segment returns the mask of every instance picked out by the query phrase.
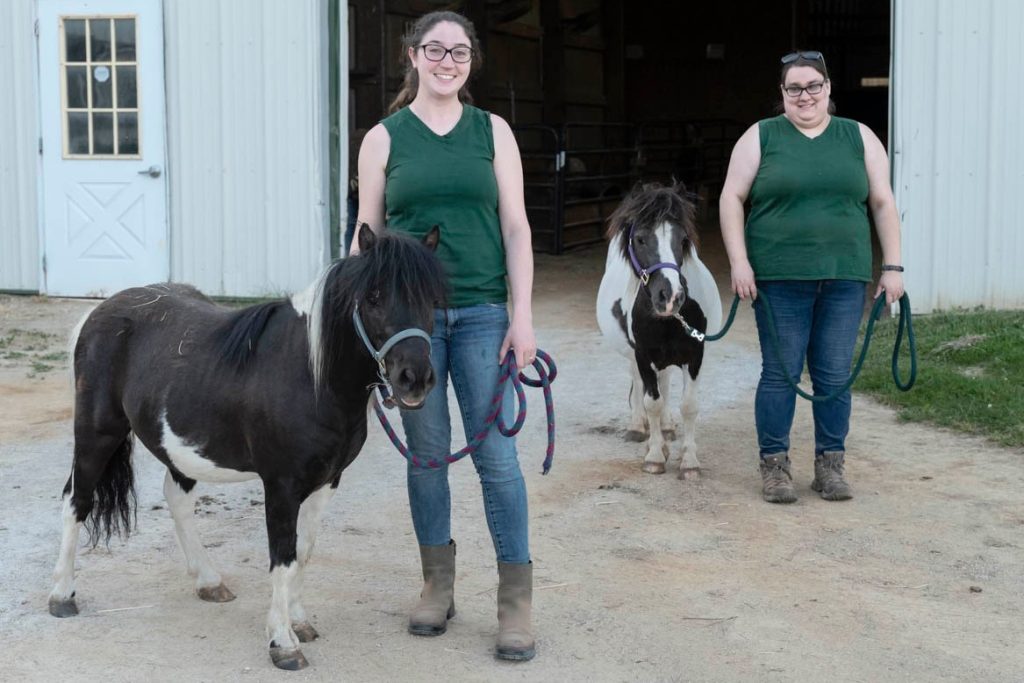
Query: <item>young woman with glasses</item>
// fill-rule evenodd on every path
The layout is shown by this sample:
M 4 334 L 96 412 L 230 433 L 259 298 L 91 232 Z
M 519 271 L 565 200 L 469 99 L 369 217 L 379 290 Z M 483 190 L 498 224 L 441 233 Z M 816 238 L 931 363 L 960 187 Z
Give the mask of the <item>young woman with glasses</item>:
M 720 201 L 721 228 L 731 267 L 732 290 L 744 299 L 753 299 L 762 355 L 762 371 L 754 401 L 764 500 L 774 503 L 791 503 L 797 498 L 791 475 L 789 451 L 796 396 L 786 377 L 799 380 L 806 359 L 815 395 L 834 393 L 849 376 L 867 285 L 872 279 L 871 218 L 880 241 L 883 265 L 874 296 L 883 293 L 890 304 L 903 295 L 899 220 L 890 184 L 887 153 L 876 135 L 862 123 L 832 115 L 831 85 L 822 53 L 801 50 L 782 57 L 780 84 L 783 114 L 756 123 L 743 134 L 734 147 Z M 815 454 L 813 488 L 825 500 L 846 500 L 853 496 L 844 474 L 845 442 L 849 429 L 851 403 L 849 390 L 831 401 L 813 403 Z M 778 336 L 782 365 L 771 346 L 764 298 L 770 303 Z M 749 200 L 749 215 L 744 216 L 744 204 Z
M 520 368 L 534 361 L 536 346 L 532 320 L 533 261 L 530 230 L 525 211 L 522 168 L 517 143 L 505 120 L 473 106 L 466 85 L 472 71 L 482 63 L 474 25 L 458 13 L 439 11 L 425 15 L 414 24 L 403 42 L 408 66 L 403 87 L 390 108 L 393 113 L 366 134 L 359 153 L 359 229 L 399 230 L 421 237 L 435 225 L 441 227 L 438 252 L 450 279 L 449 301 L 435 312 L 431 354 L 438 382 L 420 410 L 403 412 L 402 419 L 410 449 L 422 458 L 442 459 L 452 451 L 447 391 L 449 376 L 454 387 L 467 439 L 479 431 L 488 414 L 499 375 L 499 364 L 511 348 Z M 527 495 L 514 441 L 493 428 L 472 458 L 482 486 L 485 514 L 496 552 L 499 580 L 497 597 L 499 629 L 496 653 L 502 659 L 529 660 L 536 651 L 531 627 L 532 567 L 529 549 Z M 451 502 L 447 466 L 431 470 L 409 466 L 407 481 L 413 524 L 419 545 L 424 583 L 419 602 L 410 615 L 409 632 L 434 637 L 443 633 L 454 612 L 455 543 L 451 538 Z M 502 405 L 507 425 L 513 422 L 510 382 Z

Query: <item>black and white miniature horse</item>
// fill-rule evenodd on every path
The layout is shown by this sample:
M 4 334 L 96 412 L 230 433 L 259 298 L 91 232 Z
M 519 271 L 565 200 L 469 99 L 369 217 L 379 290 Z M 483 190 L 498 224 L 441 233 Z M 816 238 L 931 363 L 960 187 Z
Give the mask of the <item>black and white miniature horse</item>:
M 318 637 L 301 604 L 302 571 L 311 554 L 321 513 L 338 485 L 342 471 L 356 458 L 367 436 L 367 403 L 374 384 L 390 383 L 395 401 L 403 408 L 419 408 L 435 382 L 428 349 L 434 306 L 445 299 L 446 279 L 433 250 L 438 240 L 436 228 L 420 243 L 405 236 L 359 230 L 360 254 L 333 264 L 305 293 L 238 311 L 219 306 L 188 285 L 162 284 L 125 290 L 104 301 L 80 323 L 73 346 L 75 386 L 75 443 L 72 473 L 64 489 L 63 536 L 48 610 L 57 617 L 75 616 L 74 560 L 80 527 L 86 523 L 95 545 L 101 533 L 128 532 L 134 513 L 132 434 L 167 467 L 164 492 L 198 597 L 220 603 L 234 598 L 209 560 L 193 522 L 196 481 L 231 482 L 260 478 L 263 484 L 273 593 L 266 626 L 272 660 L 278 668 L 297 669 L 308 665 L 298 645 Z
M 629 358 L 633 377 L 629 397 L 633 417 L 626 437 L 637 441 L 648 440 L 643 470 L 650 473 L 664 473 L 669 450 L 662 431 L 672 432 L 672 417 L 664 413 L 664 398 L 670 394 L 670 372 L 674 366 L 685 367 L 682 407 L 682 457 L 679 474 L 682 479 L 700 475 L 695 440 L 698 380 L 704 356 L 704 332 L 718 330 L 721 323 L 721 302 L 715 281 L 697 255 L 697 236 L 693 219 L 693 206 L 677 188 L 653 184 L 635 188 L 611 216 L 608 234 L 610 241 L 606 264 L 597 299 L 597 319 L 602 333 L 621 353 Z

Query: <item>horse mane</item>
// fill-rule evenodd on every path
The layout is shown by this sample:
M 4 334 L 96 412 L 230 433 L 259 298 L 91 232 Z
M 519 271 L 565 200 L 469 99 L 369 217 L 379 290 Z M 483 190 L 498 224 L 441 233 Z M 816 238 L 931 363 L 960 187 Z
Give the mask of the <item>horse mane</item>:
M 256 342 L 261 336 L 274 313 L 288 302 L 281 300 L 277 300 L 254 305 L 241 310 L 232 315 L 223 331 L 219 346 L 219 357 L 223 363 L 236 370 L 243 370 L 254 354 Z
M 356 305 L 374 291 L 384 292 L 413 310 L 431 311 L 436 307 L 445 307 L 447 299 L 447 278 L 438 258 L 418 240 L 400 233 L 382 231 L 372 248 L 336 262 L 324 273 L 315 287 L 312 309 L 307 322 L 310 348 L 310 363 L 315 385 L 319 388 L 325 379 L 333 375 L 335 364 L 345 355 L 346 331 L 352 326 L 352 314 Z
M 694 204 L 686 196 L 685 186 L 680 182 L 668 187 L 656 182 L 643 184 L 637 184 L 630 193 L 619 205 L 609 218 L 609 225 L 606 235 L 609 240 L 613 240 L 617 234 L 624 234 L 620 244 L 623 258 L 628 260 L 628 234 L 632 225 L 652 228 L 665 222 L 669 222 L 679 226 L 684 230 L 687 239 L 695 246 L 699 246 L 699 237 L 696 229 Z

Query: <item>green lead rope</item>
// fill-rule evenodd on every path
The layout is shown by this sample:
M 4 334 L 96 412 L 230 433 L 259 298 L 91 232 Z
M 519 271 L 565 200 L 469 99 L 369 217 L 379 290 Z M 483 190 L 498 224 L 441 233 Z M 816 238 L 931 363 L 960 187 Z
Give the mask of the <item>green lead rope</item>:
M 917 348 L 911 320 L 911 308 L 908 295 L 904 293 L 899 300 L 899 321 L 892 356 L 892 374 L 896 387 L 902 391 L 909 391 L 916 381 L 917 369 Z M 867 328 L 859 357 L 850 376 L 843 386 L 831 394 L 820 396 L 809 394 L 800 388 L 796 382 L 787 374 L 786 379 L 799 396 L 814 402 L 826 402 L 834 399 L 846 392 L 853 384 L 861 372 L 873 335 L 875 322 L 880 316 L 885 300 L 884 293 L 875 299 L 869 318 Z M 769 336 L 776 358 L 781 367 L 785 367 L 782 357 L 772 309 L 767 297 L 761 297 L 761 301 L 766 310 Z M 905 330 L 909 347 L 910 363 L 910 377 L 905 383 L 901 380 L 899 370 L 899 354 Z M 716 341 L 724 337 L 733 324 L 741 298 L 736 294 L 725 324 L 717 334 L 705 336 L 705 342 Z

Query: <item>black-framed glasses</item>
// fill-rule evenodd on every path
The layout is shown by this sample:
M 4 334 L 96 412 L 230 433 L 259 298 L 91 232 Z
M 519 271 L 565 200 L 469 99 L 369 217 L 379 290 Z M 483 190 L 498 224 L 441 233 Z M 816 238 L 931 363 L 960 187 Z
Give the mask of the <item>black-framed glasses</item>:
M 811 95 L 816 95 L 821 93 L 824 86 L 824 82 L 814 82 L 802 87 L 795 85 L 787 86 L 783 86 L 784 93 L 793 98 L 799 98 L 804 91 Z
M 440 62 L 444 60 L 445 56 L 450 54 L 453 62 L 462 64 L 470 62 L 472 58 L 472 49 L 464 46 L 457 46 L 450 49 L 438 44 L 429 43 L 419 46 L 423 51 L 424 55 L 429 61 Z
M 819 51 L 794 51 L 783 56 L 780 61 L 784 65 L 788 64 L 801 58 L 813 61 L 820 61 L 824 67 L 825 63 L 823 54 Z

